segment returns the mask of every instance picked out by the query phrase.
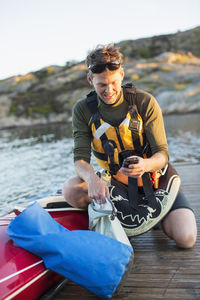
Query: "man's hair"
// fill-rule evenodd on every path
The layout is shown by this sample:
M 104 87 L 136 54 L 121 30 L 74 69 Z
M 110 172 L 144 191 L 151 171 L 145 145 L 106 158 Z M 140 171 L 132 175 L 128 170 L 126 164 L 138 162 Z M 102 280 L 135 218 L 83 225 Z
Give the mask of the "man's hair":
M 91 65 L 104 63 L 114 61 L 120 61 L 122 64 L 122 54 L 120 53 L 118 48 L 113 44 L 109 44 L 107 45 L 99 45 L 89 53 L 86 59 L 86 63 L 88 67 Z

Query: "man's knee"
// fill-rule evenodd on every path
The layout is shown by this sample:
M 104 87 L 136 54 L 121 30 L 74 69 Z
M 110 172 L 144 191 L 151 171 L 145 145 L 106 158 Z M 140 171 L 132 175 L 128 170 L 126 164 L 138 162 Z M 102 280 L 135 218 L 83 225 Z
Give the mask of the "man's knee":
M 196 241 L 197 236 L 196 231 L 195 229 L 191 229 L 189 228 L 184 230 L 183 227 L 179 232 L 178 228 L 175 229 L 171 228 L 173 229 L 169 230 L 164 229 L 165 233 L 167 234 L 169 238 L 173 239 L 178 247 L 188 249 L 193 247 Z
M 64 197 L 65 200 L 71 205 L 72 205 L 71 200 L 70 202 L 71 196 L 73 193 L 73 188 L 72 184 L 70 187 L 70 180 L 69 180 L 65 182 L 63 186 L 62 193 Z
M 162 226 L 163 225 L 164 232 L 172 239 L 176 242 L 177 246 L 183 248 L 187 249 L 193 247 L 196 241 L 197 235 L 197 229 L 195 217 L 192 211 L 188 209 L 177 209 L 173 211 L 164 219 Z
M 71 197 L 72 193 L 73 195 L 73 190 L 75 189 L 76 183 L 75 178 L 70 178 L 69 180 L 65 181 L 63 187 L 62 191 L 63 195 L 66 200 Z
M 86 209 L 88 204 L 89 204 L 90 200 L 88 196 L 87 188 L 87 184 L 84 182 L 78 177 L 73 177 L 66 181 L 63 186 L 62 192 L 65 199 L 69 204 L 75 207 L 80 208 Z
M 196 241 L 196 233 L 194 232 L 189 231 L 187 232 L 183 232 L 180 236 L 180 234 L 174 237 L 174 239 L 178 247 L 188 249 L 193 247 Z

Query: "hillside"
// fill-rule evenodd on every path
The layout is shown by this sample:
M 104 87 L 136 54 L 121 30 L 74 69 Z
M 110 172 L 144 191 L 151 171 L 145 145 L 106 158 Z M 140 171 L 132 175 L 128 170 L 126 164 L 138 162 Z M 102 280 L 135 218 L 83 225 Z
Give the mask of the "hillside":
M 184 113 L 200 111 L 200 33 L 200 26 L 191 30 L 174 34 L 154 37 L 130 41 L 123 41 L 118 44 L 124 55 L 124 67 L 126 75 L 124 83 L 132 81 L 137 87 L 147 90 L 156 97 L 162 109 L 164 114 L 175 113 Z M 84 97 L 90 90 L 86 77 L 87 70 L 85 64 L 82 62 L 72 65 L 68 62 L 65 66 L 61 67 L 57 66 L 50 66 L 36 72 L 30 73 L 24 76 L 16 76 L 0 81 L 0 129 L 16 126 L 24 126 L 36 124 L 45 124 L 51 122 L 65 122 L 70 121 L 72 106 L 78 100 Z
M 121 41 L 118 45 L 126 58 L 130 59 L 143 57 L 144 58 L 151 58 L 159 55 L 165 52 L 177 52 L 181 51 L 186 52 L 192 52 L 196 56 L 200 57 L 200 26 L 183 32 L 178 32 L 174 34 L 155 36 L 149 38 L 145 38 L 134 40 Z

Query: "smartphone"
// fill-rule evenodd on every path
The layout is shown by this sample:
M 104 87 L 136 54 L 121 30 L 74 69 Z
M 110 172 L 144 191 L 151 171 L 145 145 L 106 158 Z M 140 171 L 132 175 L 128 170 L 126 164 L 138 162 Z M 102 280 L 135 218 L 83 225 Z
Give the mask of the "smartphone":
M 140 161 L 139 160 L 137 157 L 131 157 L 133 158 L 128 157 L 127 158 L 123 160 L 122 167 L 129 168 L 127 167 L 131 164 L 136 164 Z

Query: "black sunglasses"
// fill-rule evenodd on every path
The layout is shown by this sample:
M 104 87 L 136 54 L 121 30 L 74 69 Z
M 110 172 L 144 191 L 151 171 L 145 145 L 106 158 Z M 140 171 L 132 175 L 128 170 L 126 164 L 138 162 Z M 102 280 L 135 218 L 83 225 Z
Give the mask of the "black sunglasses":
M 119 69 L 121 64 L 120 61 L 113 61 L 111 62 L 104 63 L 98 64 L 94 64 L 89 66 L 88 69 L 91 70 L 92 73 L 102 73 L 107 68 L 111 71 L 113 71 Z

